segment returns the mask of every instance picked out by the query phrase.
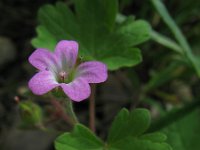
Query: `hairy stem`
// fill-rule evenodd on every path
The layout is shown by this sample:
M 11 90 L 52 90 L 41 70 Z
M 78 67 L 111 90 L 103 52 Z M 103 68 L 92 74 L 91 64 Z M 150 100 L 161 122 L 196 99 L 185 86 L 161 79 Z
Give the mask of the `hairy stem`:
M 94 133 L 96 129 L 95 128 L 95 98 L 96 86 L 97 85 L 93 84 L 91 86 L 91 94 L 89 100 L 89 114 L 90 118 L 89 121 L 90 119 L 89 124 L 90 128 Z
M 65 113 L 65 111 L 63 107 L 59 101 L 55 99 L 51 99 L 51 103 L 55 108 L 57 115 L 59 115 L 64 121 L 72 126 L 74 125 L 74 121 L 72 119 L 69 115 Z
M 69 99 L 64 99 L 64 101 L 66 105 L 66 110 L 67 114 L 69 114 L 72 119 L 74 123 L 75 124 L 79 122 L 74 111 L 72 101 Z

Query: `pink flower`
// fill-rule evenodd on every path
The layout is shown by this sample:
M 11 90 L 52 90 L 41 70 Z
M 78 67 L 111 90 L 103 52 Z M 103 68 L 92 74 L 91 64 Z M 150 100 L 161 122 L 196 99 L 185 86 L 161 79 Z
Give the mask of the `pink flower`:
M 78 53 L 78 43 L 74 41 L 61 40 L 56 46 L 54 54 L 46 49 L 40 48 L 36 49 L 29 58 L 29 62 L 36 68 L 39 69 L 39 72 L 33 76 L 28 85 L 32 92 L 37 95 L 41 95 L 46 93 L 57 87 L 61 87 L 66 95 L 71 99 L 78 102 L 83 100 L 89 97 L 91 92 L 90 88 L 89 83 L 97 83 L 104 82 L 107 78 L 107 69 L 106 65 L 100 62 L 96 61 L 90 61 L 82 63 L 76 67 L 76 61 Z

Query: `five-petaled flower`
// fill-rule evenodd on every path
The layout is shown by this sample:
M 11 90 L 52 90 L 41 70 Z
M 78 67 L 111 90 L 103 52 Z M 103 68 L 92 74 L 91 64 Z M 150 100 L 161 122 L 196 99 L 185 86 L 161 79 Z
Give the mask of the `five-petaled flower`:
M 104 82 L 107 78 L 107 69 L 106 65 L 98 61 L 90 61 L 82 63 L 79 65 L 77 65 L 76 61 L 78 53 L 78 43 L 74 41 L 61 40 L 56 46 L 54 54 L 46 49 L 40 48 L 36 49 L 29 58 L 29 62 L 36 68 L 40 71 L 33 76 L 29 83 L 29 87 L 33 93 L 37 95 L 41 95 L 46 93 L 52 90 L 57 87 L 62 88 L 65 94 L 71 99 L 75 101 L 81 101 L 89 97 L 91 91 L 89 83 L 97 83 Z

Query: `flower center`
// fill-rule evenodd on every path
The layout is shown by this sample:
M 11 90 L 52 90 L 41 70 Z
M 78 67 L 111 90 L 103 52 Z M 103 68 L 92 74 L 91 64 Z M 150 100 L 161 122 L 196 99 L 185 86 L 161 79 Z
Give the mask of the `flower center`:
M 67 75 L 65 71 L 61 71 L 60 73 L 59 71 L 59 78 L 61 82 L 65 82 L 66 78 Z
M 75 73 L 73 69 L 71 72 L 67 73 L 64 71 L 60 71 L 58 75 L 58 82 L 63 83 L 69 83 L 73 81 Z

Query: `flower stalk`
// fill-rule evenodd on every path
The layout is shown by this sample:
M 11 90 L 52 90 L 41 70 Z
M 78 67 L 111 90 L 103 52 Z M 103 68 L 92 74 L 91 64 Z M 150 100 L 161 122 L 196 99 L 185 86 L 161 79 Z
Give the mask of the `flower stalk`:
M 92 84 L 91 87 L 91 94 L 89 100 L 89 118 L 90 116 L 89 123 L 90 128 L 94 133 L 96 131 L 95 124 L 95 113 L 96 115 L 95 108 L 95 98 L 96 88 L 96 84 Z
M 71 100 L 66 98 L 65 100 L 64 98 L 64 100 L 66 107 L 66 111 L 69 116 L 70 116 L 73 121 L 74 125 L 75 124 L 79 122 L 73 108 L 73 104 Z
M 67 123 L 72 126 L 74 126 L 75 123 L 74 120 L 71 118 L 72 117 L 67 114 L 66 113 L 64 109 L 63 108 L 62 104 L 57 100 L 53 98 L 51 99 L 51 103 L 55 108 L 57 112 L 58 114 L 59 112 L 59 116 L 62 117 L 63 120 Z

